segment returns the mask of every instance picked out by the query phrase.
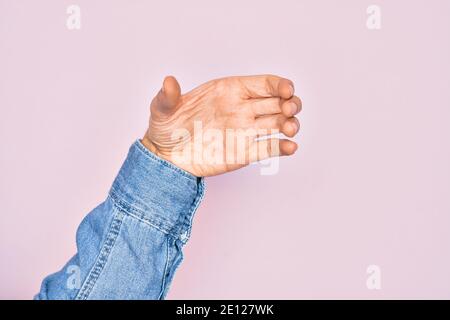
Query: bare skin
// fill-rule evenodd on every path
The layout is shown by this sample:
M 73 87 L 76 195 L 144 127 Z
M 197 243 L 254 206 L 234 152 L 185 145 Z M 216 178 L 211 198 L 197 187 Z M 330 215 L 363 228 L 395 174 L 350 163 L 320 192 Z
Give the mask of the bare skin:
M 238 163 L 230 163 L 226 161 L 219 163 L 207 160 L 200 163 L 193 161 L 188 163 L 180 161 L 174 156 L 175 150 L 181 150 L 190 149 L 194 143 L 194 121 L 201 123 L 203 130 L 213 129 L 222 131 L 224 138 L 226 130 L 249 129 L 259 133 L 261 129 L 276 130 L 291 138 L 298 133 L 300 127 L 299 120 L 294 116 L 301 111 L 301 101 L 294 93 L 294 86 L 292 81 L 273 75 L 259 75 L 257 76 L 239 76 L 223 78 L 210 81 L 182 95 L 180 85 L 173 76 L 169 76 L 164 79 L 162 88 L 152 101 L 150 107 L 151 113 L 148 130 L 141 141 L 147 148 L 158 156 L 194 175 L 200 177 L 212 176 L 238 169 L 250 163 L 272 157 L 293 155 L 298 147 L 296 143 L 288 139 L 269 138 L 265 140 L 255 140 L 260 134 L 253 135 L 245 147 L 245 161 Z M 236 148 L 224 148 L 224 158 L 233 158 L 238 157 Z M 181 139 L 174 139 L 172 133 L 179 129 L 183 129 L 190 134 Z M 203 138 L 202 147 L 206 150 L 211 147 L 212 142 Z

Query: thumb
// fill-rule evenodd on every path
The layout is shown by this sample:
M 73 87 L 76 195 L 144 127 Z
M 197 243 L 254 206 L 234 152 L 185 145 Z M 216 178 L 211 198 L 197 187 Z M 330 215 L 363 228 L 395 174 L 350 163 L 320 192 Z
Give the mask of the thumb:
M 181 94 L 181 89 L 179 84 L 175 77 L 171 76 L 166 76 L 161 89 L 153 100 L 151 106 L 151 112 L 159 112 L 163 114 L 170 114 L 175 111 L 179 101 Z

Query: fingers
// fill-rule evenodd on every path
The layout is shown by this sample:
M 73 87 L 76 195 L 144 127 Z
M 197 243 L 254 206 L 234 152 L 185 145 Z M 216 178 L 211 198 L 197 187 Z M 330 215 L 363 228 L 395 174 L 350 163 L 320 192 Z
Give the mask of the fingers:
M 298 148 L 298 145 L 294 142 L 287 139 L 283 139 L 271 138 L 273 139 L 259 140 L 254 142 L 249 149 L 249 153 L 248 158 L 250 163 L 263 160 L 268 158 L 280 156 L 289 156 L 294 154 Z
M 277 130 L 285 135 L 289 137 L 294 137 L 298 132 L 300 128 L 300 124 L 297 118 L 293 117 L 288 118 L 282 114 L 278 114 L 274 115 L 270 115 L 256 118 L 255 123 L 256 129 L 260 132 L 263 130 L 268 130 L 268 135 L 275 130 Z
M 294 94 L 294 85 L 292 81 L 278 76 L 272 75 L 258 75 L 256 76 L 244 76 L 239 78 L 244 87 L 246 98 L 260 98 L 279 97 L 283 99 L 287 99 L 291 98 Z
M 255 125 L 256 129 L 260 130 L 261 129 L 276 129 L 281 130 L 282 127 L 284 123 L 288 119 L 282 114 L 278 114 L 274 115 L 270 115 L 259 117 L 255 119 Z
M 302 103 L 299 97 L 294 96 L 287 100 L 282 99 L 278 97 L 264 98 L 256 99 L 252 99 L 247 103 L 250 103 L 254 114 L 257 117 L 261 116 L 277 114 L 282 112 L 286 117 L 291 117 L 299 113 L 302 107 Z
M 290 137 L 294 137 L 298 132 L 300 128 L 300 124 L 297 118 L 293 117 L 286 120 L 283 125 L 282 128 L 281 132 L 287 136 Z
M 179 101 L 181 94 L 181 89 L 179 84 L 175 77 L 171 76 L 166 76 L 161 89 L 153 100 L 152 102 L 151 109 L 152 112 L 159 112 L 163 114 L 170 114 L 175 111 Z
M 280 98 L 278 97 L 272 97 L 268 98 L 252 99 L 248 102 L 250 104 L 254 114 L 257 117 L 267 115 L 271 115 L 280 113 L 282 109 L 281 106 L 282 103 Z
M 300 112 L 302 108 L 302 103 L 299 97 L 295 96 L 292 97 L 292 98 L 283 102 L 281 108 L 282 112 L 285 116 L 290 117 L 294 116 Z

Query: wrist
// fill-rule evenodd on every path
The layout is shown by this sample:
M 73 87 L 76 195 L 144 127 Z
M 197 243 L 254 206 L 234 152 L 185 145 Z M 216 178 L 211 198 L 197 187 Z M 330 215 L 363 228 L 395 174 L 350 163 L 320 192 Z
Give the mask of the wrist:
M 149 151 L 158 157 L 170 163 L 174 166 L 181 170 L 182 170 L 191 175 L 200 178 L 201 176 L 197 174 L 196 174 L 189 169 L 189 167 L 182 166 L 173 161 L 173 160 L 170 154 L 168 154 L 162 153 L 146 134 L 140 141 L 143 146 Z
M 158 156 L 159 157 L 164 158 L 159 154 L 158 150 L 151 140 L 147 137 L 147 133 L 140 141 L 144 147 L 154 154 Z M 167 160 L 166 158 L 165 160 Z
M 110 197 L 118 207 L 157 227 L 162 231 L 184 242 L 187 241 L 191 228 L 192 216 L 204 194 L 204 180 L 195 176 L 157 156 L 142 144 L 142 140 L 138 140 L 131 147 L 126 159 L 113 183 L 110 192 Z

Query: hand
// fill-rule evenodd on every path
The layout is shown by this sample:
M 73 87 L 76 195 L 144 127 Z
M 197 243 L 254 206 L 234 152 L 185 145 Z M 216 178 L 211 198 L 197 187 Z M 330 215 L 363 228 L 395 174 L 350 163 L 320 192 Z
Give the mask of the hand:
M 176 79 L 171 76 L 165 77 L 162 88 L 151 102 L 151 113 L 148 130 L 142 140 L 143 144 L 156 155 L 197 176 L 212 176 L 235 170 L 253 162 L 276 156 L 293 155 L 297 149 L 297 144 L 289 140 L 270 137 L 271 134 L 280 132 L 289 137 L 295 136 L 299 129 L 299 121 L 294 117 L 301 109 L 301 100 L 294 93 L 294 86 L 291 81 L 274 75 L 260 75 L 258 76 L 238 76 L 212 80 L 183 95 Z

